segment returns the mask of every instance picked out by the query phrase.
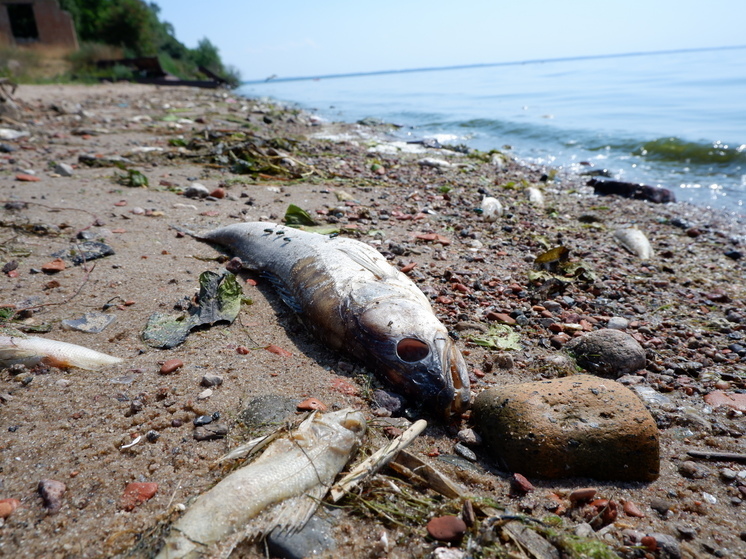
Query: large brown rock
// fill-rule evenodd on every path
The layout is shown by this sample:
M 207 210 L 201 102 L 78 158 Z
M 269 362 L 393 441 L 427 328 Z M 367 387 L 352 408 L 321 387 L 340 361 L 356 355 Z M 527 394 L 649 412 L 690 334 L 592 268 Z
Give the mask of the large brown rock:
M 630 335 L 615 329 L 601 329 L 589 333 L 570 341 L 565 347 L 574 357 L 578 365 L 591 373 L 614 378 L 633 373 L 646 367 L 645 351 L 637 341 Z
M 492 388 L 480 393 L 475 400 L 472 415 L 476 430 L 483 436 L 485 452 L 511 470 L 525 475 L 548 478 L 591 477 L 596 479 L 649 481 L 657 478 L 659 471 L 659 433 L 653 418 L 635 394 L 618 382 L 587 375 L 574 375 L 565 378 Z

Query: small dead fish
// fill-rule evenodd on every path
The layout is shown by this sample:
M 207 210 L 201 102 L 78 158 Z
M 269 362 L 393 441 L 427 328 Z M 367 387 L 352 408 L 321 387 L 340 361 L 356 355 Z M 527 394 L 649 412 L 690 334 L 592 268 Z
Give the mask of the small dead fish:
M 617 229 L 614 233 L 614 238 L 627 250 L 631 253 L 637 256 L 642 260 L 647 260 L 653 257 L 653 251 L 650 243 L 644 233 L 635 227 Z
M 30 368 L 40 363 L 50 366 L 61 368 L 76 367 L 89 370 L 97 370 L 109 365 L 120 363 L 121 359 L 81 346 L 64 342 L 38 337 L 25 336 L 19 333 L 18 335 L 12 335 L 0 334 L 0 366 L 7 367 L 16 364 L 22 364 Z
M 269 273 L 283 300 L 296 311 L 318 338 L 332 348 L 349 354 L 371 368 L 379 377 L 416 404 L 438 414 L 457 413 L 469 406 L 470 384 L 466 364 L 444 325 L 437 319 L 427 298 L 407 276 L 391 266 L 381 254 L 367 244 L 347 238 L 334 238 L 262 222 L 232 225 L 198 235 L 198 239 L 221 245 L 242 259 L 247 267 Z
M 260 538 L 276 528 L 289 532 L 301 528 L 312 515 L 339 473 L 350 460 L 362 442 L 366 427 L 362 413 L 348 408 L 337 412 L 322 414 L 314 413 L 286 438 L 274 441 L 260 457 L 250 464 L 232 472 L 211 489 L 197 498 L 173 525 L 164 545 L 155 559 L 197 558 L 205 555 L 227 557 L 235 546 L 244 539 L 253 540 Z

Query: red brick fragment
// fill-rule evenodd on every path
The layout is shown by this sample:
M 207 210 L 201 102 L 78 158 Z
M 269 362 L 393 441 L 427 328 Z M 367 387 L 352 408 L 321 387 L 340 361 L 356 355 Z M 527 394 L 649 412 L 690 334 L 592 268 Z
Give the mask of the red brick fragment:
M 140 505 L 152 498 L 157 492 L 158 488 L 158 484 L 153 482 L 148 482 L 142 483 L 134 482 L 127 485 L 122 496 L 120 505 L 123 510 L 128 511 L 132 511 L 135 507 Z

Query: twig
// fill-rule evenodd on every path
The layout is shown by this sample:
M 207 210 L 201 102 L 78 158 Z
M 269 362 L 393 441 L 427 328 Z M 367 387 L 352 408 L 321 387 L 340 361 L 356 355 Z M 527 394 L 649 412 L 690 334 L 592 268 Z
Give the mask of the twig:
M 427 425 L 426 420 L 418 420 L 398 437 L 387 444 L 358 465 L 347 475 L 332 487 L 330 494 L 331 501 L 336 503 L 348 492 L 363 481 L 373 475 L 392 460 L 399 452 L 408 446 L 423 432 Z
M 686 453 L 693 458 L 699 458 L 716 461 L 725 461 L 746 462 L 746 454 L 719 452 L 701 451 L 693 450 Z

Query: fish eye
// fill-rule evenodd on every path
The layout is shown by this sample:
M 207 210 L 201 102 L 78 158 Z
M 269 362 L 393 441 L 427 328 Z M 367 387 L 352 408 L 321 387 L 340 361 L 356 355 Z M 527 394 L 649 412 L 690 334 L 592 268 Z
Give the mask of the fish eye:
M 398 342 L 396 349 L 397 354 L 399 358 L 406 362 L 417 362 L 427 357 L 430 352 L 428 345 L 420 340 L 413 338 L 404 338 Z

